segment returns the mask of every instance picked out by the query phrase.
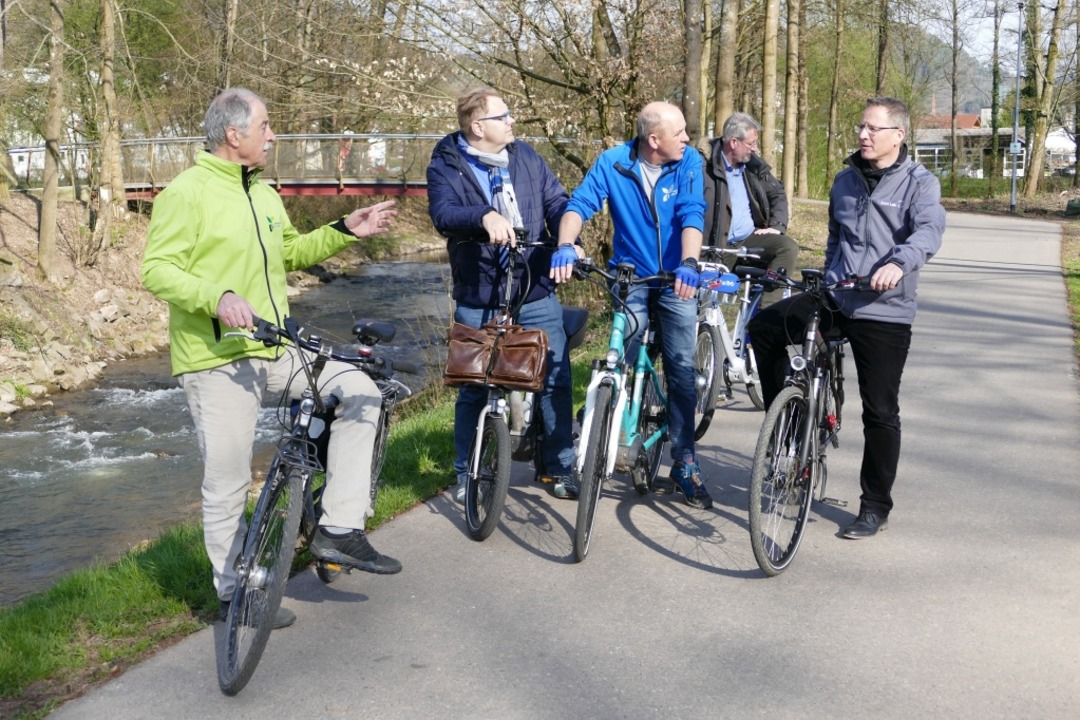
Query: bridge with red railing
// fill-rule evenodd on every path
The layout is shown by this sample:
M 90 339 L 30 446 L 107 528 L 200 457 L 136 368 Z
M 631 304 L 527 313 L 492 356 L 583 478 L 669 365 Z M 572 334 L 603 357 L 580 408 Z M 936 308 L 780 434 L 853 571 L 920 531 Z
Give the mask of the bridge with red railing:
M 281 195 L 426 195 L 426 170 L 434 147 L 442 135 L 390 134 L 343 134 L 278 135 L 261 178 L 277 188 Z M 122 168 L 128 200 L 150 200 L 178 174 L 193 164 L 196 156 L 205 146 L 205 137 L 121 140 Z M 97 144 L 83 143 L 61 146 L 61 185 L 68 187 L 89 187 L 96 184 L 94 174 L 99 166 Z M 42 186 L 45 147 L 8 149 L 8 153 L 18 186 L 33 188 Z

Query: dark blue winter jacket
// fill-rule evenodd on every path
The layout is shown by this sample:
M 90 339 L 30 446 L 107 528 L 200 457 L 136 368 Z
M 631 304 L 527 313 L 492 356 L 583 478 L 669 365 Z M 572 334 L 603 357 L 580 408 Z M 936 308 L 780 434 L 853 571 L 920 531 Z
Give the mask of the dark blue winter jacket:
M 491 244 L 481 219 L 494 209 L 457 144 L 460 131 L 442 138 L 435 148 L 427 172 L 429 213 L 436 230 L 447 238 L 453 282 L 452 296 L 457 303 L 473 307 L 494 307 L 500 304 L 499 294 L 503 285 L 503 272 L 498 259 L 499 248 Z M 535 150 L 520 140 L 508 145 L 510 175 L 529 240 L 550 242 L 554 248 L 559 223 L 569 199 L 568 193 Z M 531 276 L 532 287 L 525 302 L 542 299 L 554 291 L 554 284 L 549 278 L 551 252 L 545 248 L 528 250 L 527 266 Z M 516 277 L 514 284 L 520 287 L 521 279 Z

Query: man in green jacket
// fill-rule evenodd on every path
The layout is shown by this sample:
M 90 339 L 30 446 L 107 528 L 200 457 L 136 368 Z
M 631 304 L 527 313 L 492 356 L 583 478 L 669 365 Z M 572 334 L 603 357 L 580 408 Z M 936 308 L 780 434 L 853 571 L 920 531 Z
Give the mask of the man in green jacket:
M 204 538 L 224 616 L 235 586 L 234 562 L 241 549 L 246 528 L 243 511 L 251 478 L 251 462 L 256 424 L 261 401 L 288 391 L 298 397 L 306 383 L 300 370 L 294 349 L 269 348 L 244 338 L 224 337 L 227 328 L 252 328 L 254 315 L 280 324 L 288 314 L 286 272 L 313 266 L 359 239 L 386 231 L 396 213 L 392 200 L 357 210 L 334 223 L 302 235 L 291 224 L 277 192 L 258 178 L 274 139 L 265 103 L 248 89 L 231 88 L 215 97 L 204 118 L 209 150 L 199 154 L 194 166 L 180 174 L 155 200 L 141 275 L 144 286 L 169 304 L 172 370 L 185 391 L 205 468 L 202 487 Z M 400 572 L 401 563 L 374 551 L 364 533 L 365 518 L 372 514 L 370 495 L 372 455 L 381 397 L 372 379 L 346 364 L 327 362 L 321 392 L 341 398 L 329 446 L 324 512 L 310 550 L 314 556 L 382 574 Z M 296 616 L 282 607 L 274 627 L 290 625 Z

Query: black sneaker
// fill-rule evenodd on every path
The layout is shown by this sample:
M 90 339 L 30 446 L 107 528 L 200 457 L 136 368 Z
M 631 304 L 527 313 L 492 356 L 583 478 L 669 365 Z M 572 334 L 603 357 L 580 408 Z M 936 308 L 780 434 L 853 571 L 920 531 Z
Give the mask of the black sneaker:
M 380 554 L 373 548 L 362 530 L 354 530 L 342 537 L 331 537 L 320 527 L 310 545 L 310 553 L 318 559 L 328 562 L 347 566 L 368 572 L 379 574 L 396 574 L 402 570 L 402 564 L 395 559 Z
M 290 610 L 280 606 L 276 613 L 271 628 L 275 630 L 291 626 L 296 621 L 296 615 Z M 227 601 L 221 600 L 219 608 L 221 621 L 227 621 L 229 609 L 232 601 Z

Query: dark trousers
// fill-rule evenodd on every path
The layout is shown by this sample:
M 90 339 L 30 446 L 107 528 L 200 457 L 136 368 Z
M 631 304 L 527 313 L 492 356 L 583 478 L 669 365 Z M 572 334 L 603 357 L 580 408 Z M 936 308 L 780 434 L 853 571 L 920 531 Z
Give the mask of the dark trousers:
M 860 474 L 861 494 L 860 512 L 870 512 L 887 517 L 893 506 L 891 490 L 895 480 L 901 445 L 901 425 L 898 399 L 900 383 L 911 342 L 911 325 L 870 320 L 852 320 L 834 310 L 822 312 L 820 328 L 824 333 L 835 326 L 849 340 L 858 375 L 859 391 L 863 406 L 864 452 Z M 753 350 L 759 366 L 763 396 L 767 407 L 782 389 L 788 366 L 788 345 L 801 345 L 806 324 L 814 301 L 805 295 L 798 295 L 764 309 L 750 321 L 749 330 Z
M 752 234 L 740 240 L 728 245 L 732 248 L 743 246 L 750 248 L 760 248 L 762 260 L 767 263 L 768 269 L 776 271 L 784 269 L 789 276 L 798 277 L 798 263 L 799 246 L 793 239 L 783 234 Z M 777 289 L 764 293 L 762 300 L 762 307 L 768 306 L 783 299 L 783 289 Z

